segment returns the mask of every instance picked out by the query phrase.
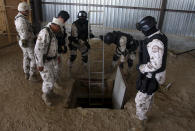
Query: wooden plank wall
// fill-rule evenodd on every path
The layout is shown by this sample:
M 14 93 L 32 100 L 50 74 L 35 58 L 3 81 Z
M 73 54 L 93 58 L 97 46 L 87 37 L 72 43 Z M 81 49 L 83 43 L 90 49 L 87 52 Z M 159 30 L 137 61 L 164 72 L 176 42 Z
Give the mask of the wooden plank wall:
M 4 15 L 5 9 L 4 11 L 3 6 L 0 6 L 0 33 L 6 32 L 6 28 L 5 23 L 6 25 L 5 18 L 5 13 Z M 0 5 L 3 5 L 2 1 L 0 1 Z
M 30 0 L 0 0 L 0 37 L 5 37 L 5 39 L 8 39 L 4 41 L 4 45 L 6 41 L 7 44 L 10 44 L 16 42 L 16 37 L 17 33 L 16 32 L 14 23 L 14 19 L 18 12 L 17 9 L 19 2 L 24 1 L 30 2 L 28 1 Z M 1 42 L 0 45 L 1 47 Z

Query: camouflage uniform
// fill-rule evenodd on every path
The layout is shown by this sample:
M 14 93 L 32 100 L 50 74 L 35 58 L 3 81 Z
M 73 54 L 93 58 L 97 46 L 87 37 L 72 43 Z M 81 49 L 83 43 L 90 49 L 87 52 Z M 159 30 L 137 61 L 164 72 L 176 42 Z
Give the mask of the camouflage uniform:
M 150 61 L 146 64 L 143 64 L 139 66 L 139 69 L 142 74 L 143 74 L 147 73 L 146 77 L 150 78 L 153 76 L 148 72 L 154 72 L 158 70 L 162 66 L 162 62 L 164 51 L 164 45 L 161 40 L 155 39 L 147 45 L 147 49 L 150 57 Z M 142 120 L 147 119 L 146 114 L 150 108 L 152 104 L 151 104 L 153 99 L 154 93 L 151 95 L 146 94 L 148 93 L 143 93 L 139 91 L 136 96 L 135 100 L 136 106 L 136 113 L 139 119 Z M 155 76 L 156 79 L 159 84 L 163 84 L 165 81 L 166 69 L 165 71 L 157 73 Z M 160 31 L 159 31 L 149 36 L 149 38 L 155 35 L 160 33 Z
M 113 57 L 112 66 L 115 67 L 119 58 L 120 58 L 120 61 L 122 65 L 126 60 L 128 64 L 128 67 L 131 67 L 133 63 L 133 61 L 135 58 L 135 53 L 136 47 L 134 43 L 133 42 L 132 40 L 130 44 L 131 45 L 133 46 L 133 50 L 131 49 L 132 47 L 129 49 L 126 48 L 127 44 L 127 37 L 125 36 L 121 36 L 119 40 L 119 46 L 117 46 L 116 50 Z
M 19 41 L 19 45 L 21 48 L 23 52 L 23 65 L 24 73 L 26 74 L 30 74 L 31 76 L 35 73 L 36 65 L 34 55 L 34 45 L 35 47 L 34 41 L 35 35 L 34 35 L 31 23 L 29 22 L 23 14 L 20 13 L 19 12 L 15 18 L 15 23 L 16 29 L 18 33 Z M 24 45 L 24 40 L 26 43 L 25 47 Z
M 83 39 L 79 39 L 79 36 L 77 26 L 76 27 L 75 23 L 73 23 L 71 29 L 71 37 L 75 38 L 76 40 L 77 38 L 77 42 L 73 41 L 72 40 L 70 44 L 69 42 L 70 55 L 69 66 L 70 67 L 72 66 L 73 62 L 76 58 L 77 54 L 77 49 L 81 52 L 82 58 L 82 62 L 83 60 L 84 64 L 87 64 L 88 60 L 88 52 L 90 48 L 90 46 L 86 38 L 85 40 Z M 88 33 L 88 30 L 87 31 Z M 88 37 L 88 34 L 87 35 Z
M 55 36 L 55 35 L 50 28 L 49 28 L 52 36 L 50 37 L 49 32 L 45 28 L 41 30 L 38 36 L 35 48 L 35 52 L 36 62 L 38 67 L 44 67 L 44 70 L 40 72 L 41 76 L 43 80 L 42 89 L 43 93 L 48 94 L 51 92 L 57 79 L 58 73 L 58 45 L 57 40 Z M 46 52 L 47 52 L 50 40 L 51 40 L 51 42 L 50 49 L 49 49 L 47 57 L 49 59 L 45 59 L 45 62 L 43 58 L 43 57 Z M 47 26 L 47 27 L 50 27 L 50 22 Z

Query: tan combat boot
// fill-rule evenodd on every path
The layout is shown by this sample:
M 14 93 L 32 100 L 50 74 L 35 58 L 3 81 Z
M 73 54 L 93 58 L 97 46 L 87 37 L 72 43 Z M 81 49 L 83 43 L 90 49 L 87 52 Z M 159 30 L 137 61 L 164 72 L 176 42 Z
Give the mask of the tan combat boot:
M 25 79 L 29 80 L 29 75 L 30 77 L 29 73 L 25 73 Z
M 30 75 L 29 80 L 33 82 L 38 82 L 39 81 L 36 74 L 32 74 L 34 75 Z
M 148 120 L 140 120 L 138 119 L 134 122 L 136 122 L 136 131 L 145 131 L 146 129 L 146 121 Z
M 47 106 L 51 106 L 52 104 L 49 98 L 49 95 L 45 93 L 42 94 L 42 99 Z

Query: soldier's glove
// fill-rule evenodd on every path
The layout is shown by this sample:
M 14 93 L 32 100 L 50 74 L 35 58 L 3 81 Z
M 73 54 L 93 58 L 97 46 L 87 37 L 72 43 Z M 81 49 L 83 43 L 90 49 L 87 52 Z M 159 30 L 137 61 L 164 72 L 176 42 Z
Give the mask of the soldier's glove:
M 28 46 L 28 41 L 24 39 L 20 41 L 22 41 L 22 47 L 27 48 Z
M 124 67 L 124 63 L 120 63 L 119 67 L 123 69 Z
M 146 77 L 148 78 L 152 78 L 152 73 L 146 73 Z

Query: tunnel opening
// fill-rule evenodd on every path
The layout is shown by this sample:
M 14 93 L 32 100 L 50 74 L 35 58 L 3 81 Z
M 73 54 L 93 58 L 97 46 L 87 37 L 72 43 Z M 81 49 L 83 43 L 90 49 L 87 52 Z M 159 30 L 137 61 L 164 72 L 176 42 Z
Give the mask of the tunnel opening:
M 112 101 L 112 89 L 108 89 L 108 87 L 106 83 L 103 90 L 102 87 L 98 85 L 96 85 L 89 87 L 91 88 L 90 92 L 89 89 L 88 80 L 86 79 L 78 79 L 80 80 L 75 80 L 75 82 L 73 85 L 73 87 L 71 92 L 69 104 L 69 108 L 75 108 L 79 107 L 86 108 L 107 108 L 111 109 L 113 108 Z M 98 82 L 101 81 L 97 79 L 95 80 L 92 81 Z M 111 88 L 113 88 L 112 86 Z
M 115 80 L 110 80 L 104 79 L 104 86 L 96 84 L 92 86 L 92 84 L 89 89 L 89 79 L 78 79 L 74 82 L 70 97 L 69 102 L 69 108 L 76 108 L 80 107 L 85 108 L 99 108 L 118 109 L 123 109 L 124 105 L 127 100 L 126 99 L 126 90 L 127 84 L 119 68 L 118 67 L 116 75 Z M 91 79 L 90 82 L 97 83 L 101 83 L 102 81 L 102 79 Z

